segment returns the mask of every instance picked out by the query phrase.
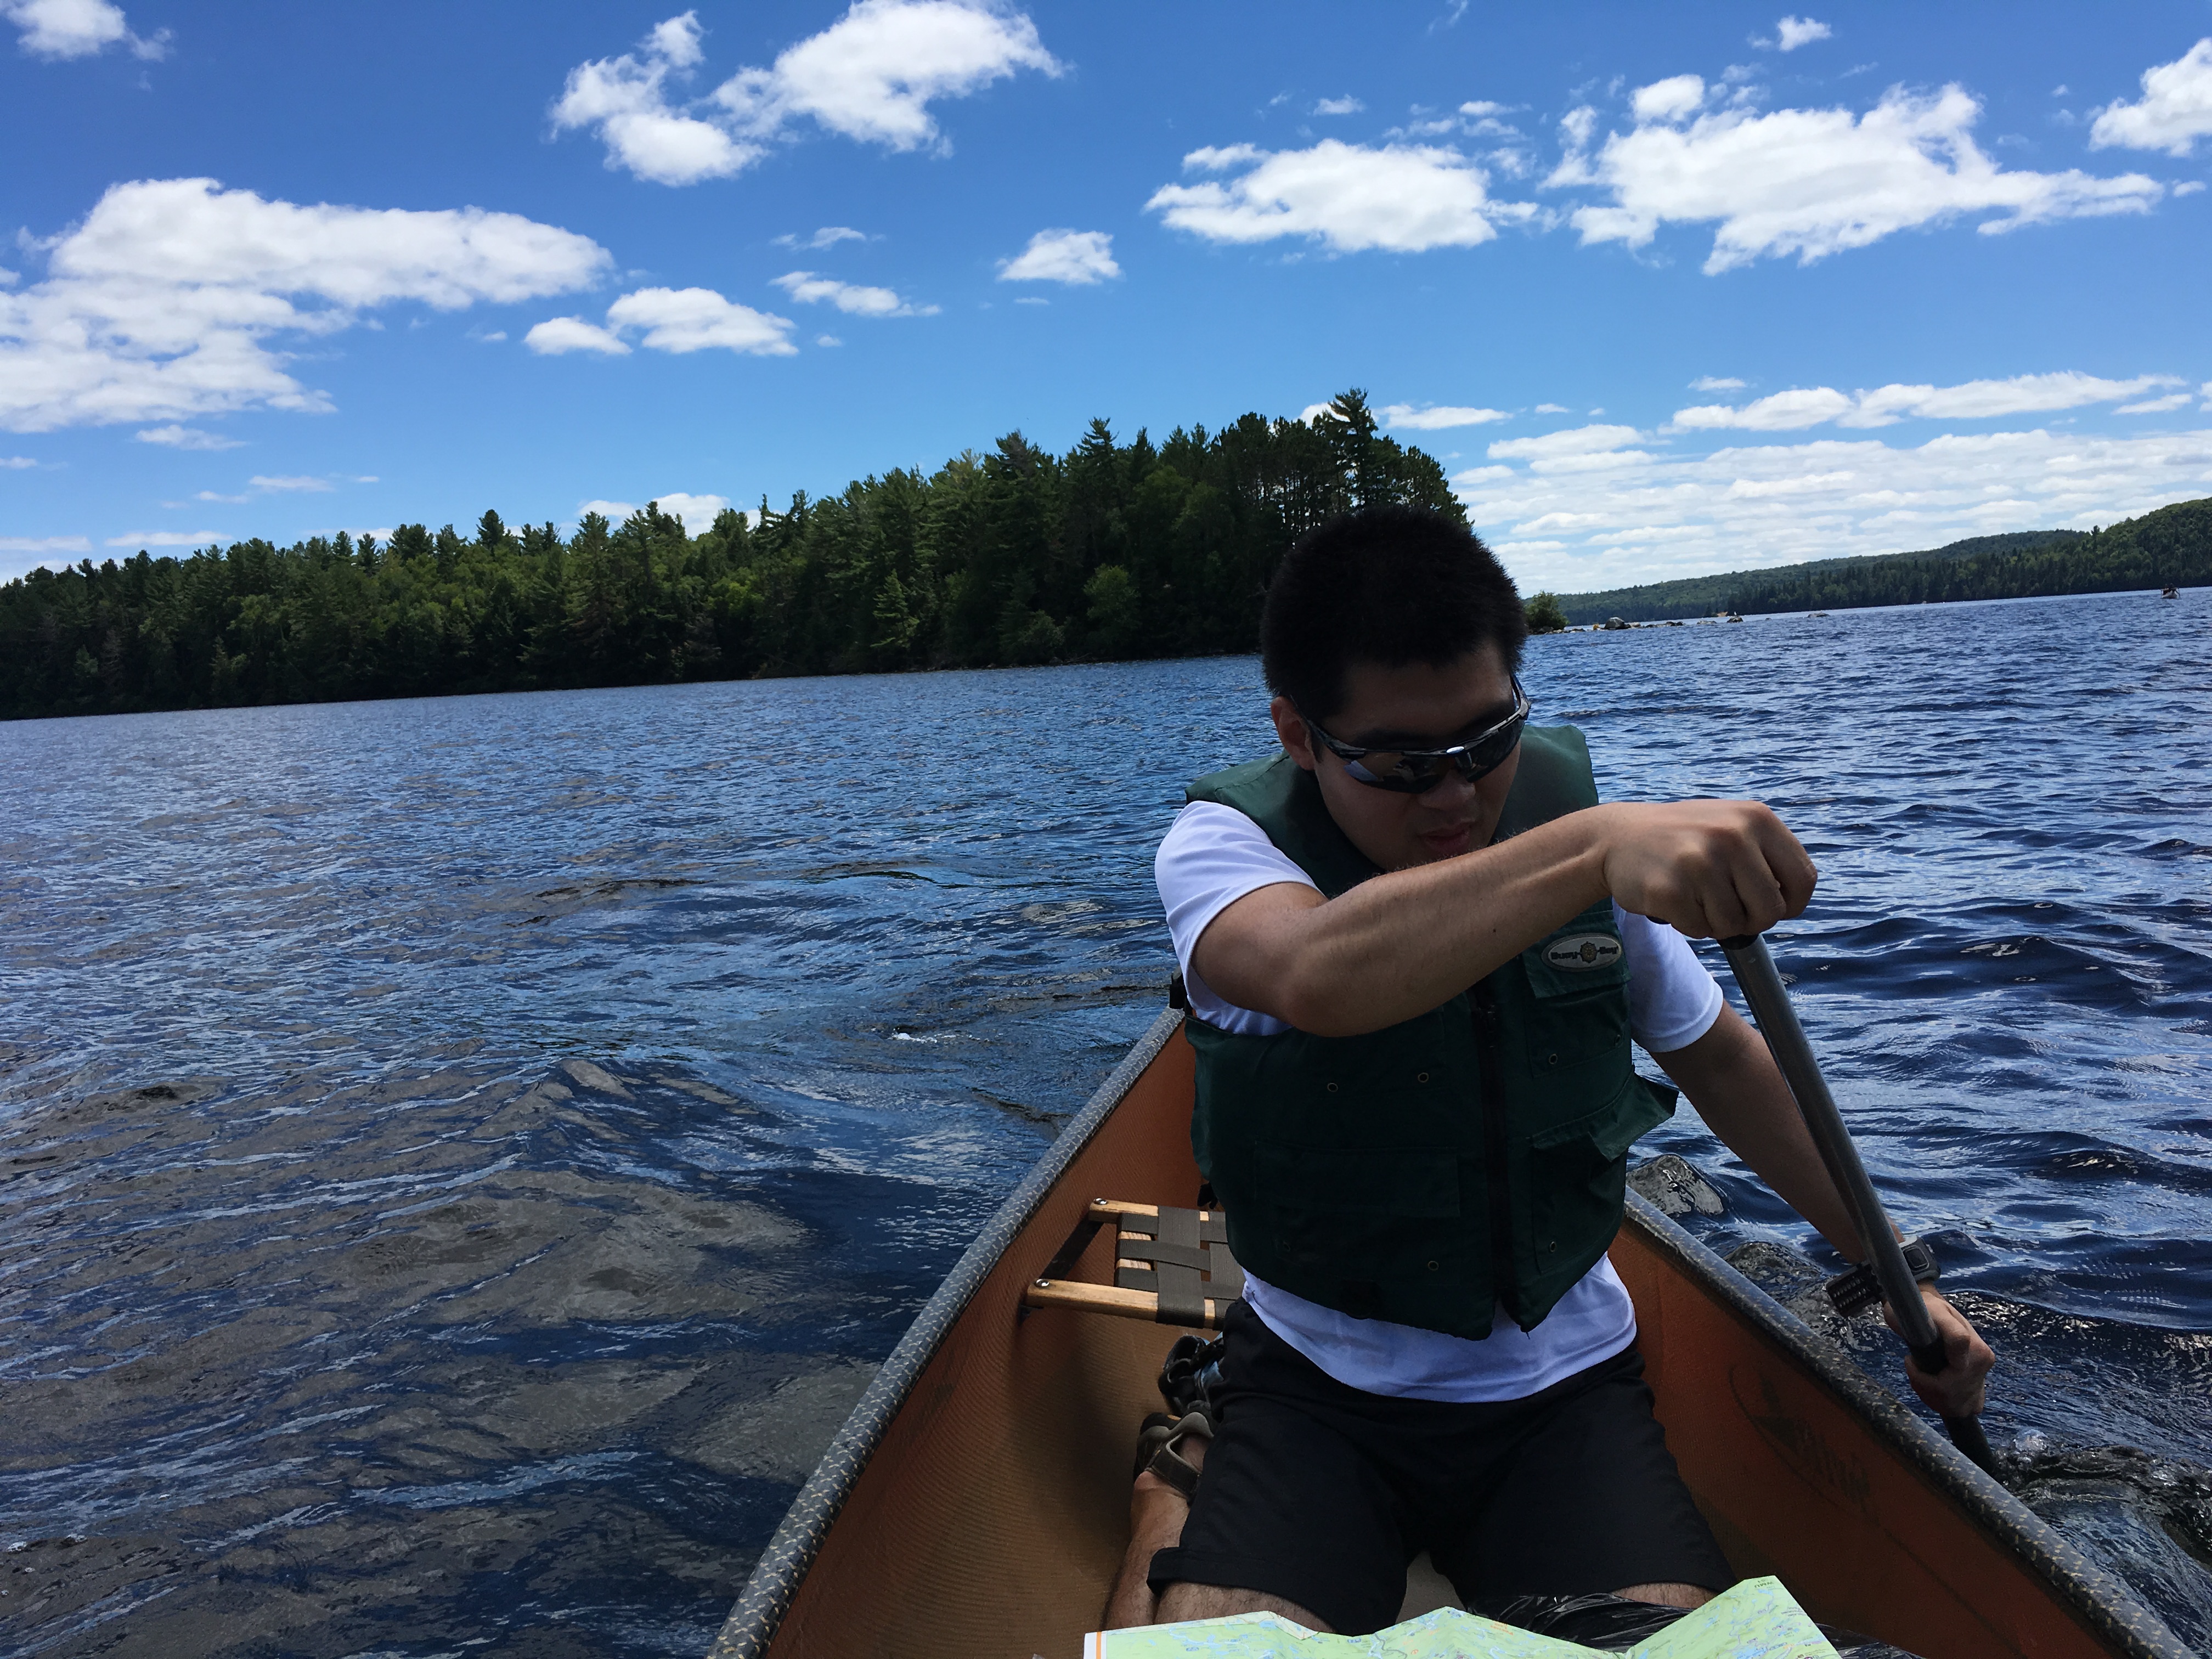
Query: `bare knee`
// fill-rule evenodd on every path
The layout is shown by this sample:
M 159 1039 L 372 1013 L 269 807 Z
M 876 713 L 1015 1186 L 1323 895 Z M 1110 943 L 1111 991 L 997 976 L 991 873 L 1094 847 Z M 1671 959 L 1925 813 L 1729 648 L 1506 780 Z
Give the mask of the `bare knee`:
M 1285 1599 L 1256 1590 L 1178 1581 L 1169 1584 L 1158 1601 L 1157 1620 L 1164 1624 L 1224 1617 L 1254 1612 L 1270 1612 L 1297 1625 L 1321 1632 L 1332 1632 L 1334 1628 L 1312 1612 Z
M 1675 1583 L 1651 1583 L 1633 1585 L 1613 1592 L 1620 1598 L 1674 1607 L 1692 1608 L 1700 1607 L 1715 1599 L 1716 1592 L 1694 1585 Z

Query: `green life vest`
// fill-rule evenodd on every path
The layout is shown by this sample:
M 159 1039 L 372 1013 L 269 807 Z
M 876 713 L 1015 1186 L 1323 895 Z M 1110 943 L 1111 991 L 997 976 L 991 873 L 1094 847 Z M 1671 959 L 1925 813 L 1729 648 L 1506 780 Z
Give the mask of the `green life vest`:
M 1522 1328 L 1534 1328 L 1606 1252 L 1621 1222 L 1627 1148 L 1673 1112 L 1675 1091 L 1638 1076 L 1632 1060 L 1626 958 L 1608 900 L 1603 899 L 1437 1009 L 1377 1032 L 1328 1038 L 1294 1030 L 1267 1036 L 1228 1034 L 1192 1015 L 1184 1029 L 1198 1055 L 1194 1149 L 1225 1212 L 1236 1259 L 1269 1284 L 1339 1311 L 1480 1340 L 1500 1302 Z M 1243 811 L 1332 898 L 1379 872 L 1335 825 L 1312 774 L 1283 754 L 1201 777 L 1186 796 Z M 1597 802 L 1585 740 L 1574 727 L 1528 728 L 1496 837 L 1499 840 Z

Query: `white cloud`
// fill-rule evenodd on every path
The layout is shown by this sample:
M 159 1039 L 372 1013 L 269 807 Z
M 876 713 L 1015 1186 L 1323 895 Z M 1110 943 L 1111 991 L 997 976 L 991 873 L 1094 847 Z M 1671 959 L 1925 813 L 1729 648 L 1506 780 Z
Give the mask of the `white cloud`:
M 256 475 L 248 479 L 250 489 L 266 493 L 328 492 L 335 487 L 326 479 L 311 476 L 271 476 Z
M 651 499 L 662 513 L 682 520 L 688 534 L 696 536 L 710 529 L 717 515 L 732 506 L 728 498 L 717 495 L 667 491 Z M 586 514 L 598 513 L 617 526 L 627 518 L 643 510 L 641 506 L 621 501 L 594 499 L 578 503 L 575 522 Z
M 607 151 L 606 165 L 658 183 L 677 185 L 734 173 L 765 153 L 760 144 L 738 143 L 719 125 L 673 110 L 667 100 L 666 81 L 696 65 L 702 57 L 696 12 L 688 12 L 656 26 L 641 44 L 641 58 L 628 55 L 585 63 L 571 71 L 550 115 L 556 130 L 596 126 Z
M 1852 411 L 1856 406 L 1853 398 L 1828 387 L 1790 390 L 1764 398 L 1740 409 L 1722 405 L 1701 405 L 1676 410 L 1672 424 L 1686 428 L 1739 428 L 1755 430 L 1790 430 L 1832 421 Z
M 217 451 L 242 447 L 242 441 L 179 424 L 170 424 L 141 430 L 134 435 L 137 441 L 191 451 Z
M 34 458 L 18 456 L 0 456 L 0 471 L 28 470 L 37 468 L 40 464 Z
M 655 497 L 660 511 L 683 520 L 688 534 L 698 535 L 710 529 L 716 516 L 732 505 L 728 498 L 718 495 L 671 492 Z
M 1112 235 L 1108 233 L 1052 228 L 1035 234 L 1022 253 L 999 264 L 999 281 L 1052 281 L 1071 285 L 1088 285 L 1119 276 L 1123 273 L 1111 253 Z
M 1511 412 L 1486 408 L 1452 406 L 1433 406 L 1420 410 L 1407 404 L 1390 404 L 1377 411 L 1385 425 L 1395 428 L 1436 430 L 1480 424 L 1511 419 Z
M 615 329 L 639 328 L 645 331 L 641 343 L 649 349 L 678 354 L 721 348 L 749 355 L 790 356 L 797 352 L 787 337 L 793 323 L 730 301 L 712 289 L 651 288 L 623 295 L 608 308 L 607 319 Z
M 71 59 L 95 55 L 112 45 L 125 45 L 138 58 L 157 61 L 166 56 L 171 32 L 164 28 L 148 40 L 131 32 L 123 9 L 106 0 L 0 0 L 0 17 L 21 30 L 20 47 L 28 54 L 50 59 Z
M 2200 179 L 2192 179 L 2177 183 L 2171 186 L 2170 195 L 2179 198 L 2195 194 L 2203 191 L 2207 188 L 2206 181 Z
M 671 99 L 671 86 L 702 63 L 701 31 L 693 11 L 663 22 L 647 35 L 636 54 L 588 62 L 572 70 L 550 113 L 556 130 L 595 127 L 607 149 L 607 164 L 655 182 L 677 185 L 734 173 L 766 155 L 769 146 L 803 118 L 848 137 L 899 150 L 950 149 L 927 107 L 934 100 L 965 96 L 1027 68 L 1055 76 L 1062 72 L 1025 15 L 970 0 L 858 0 L 836 24 L 784 51 L 769 69 L 743 69 L 703 98 L 679 105 Z
M 244 504 L 251 498 L 246 495 L 228 495 L 215 491 L 204 489 L 195 493 L 194 499 L 202 502 L 228 504 Z M 164 507 L 182 507 L 184 503 L 163 502 Z
M 1355 96 L 1346 95 L 1342 97 L 1322 99 L 1316 102 L 1312 112 L 1315 115 L 1328 117 L 1341 117 L 1362 112 L 1365 108 L 1364 101 Z
M 1691 389 L 1706 392 L 1721 392 L 1743 389 L 1747 383 L 1740 378 L 1702 376 L 1690 384 Z
M 841 226 L 825 226 L 818 228 L 809 237 L 802 239 L 794 234 L 787 234 L 771 239 L 774 245 L 788 248 L 819 251 L 847 240 L 866 242 L 869 239 L 866 234 L 852 228 Z
M 852 285 L 806 271 L 793 271 L 771 280 L 775 285 L 782 288 L 794 301 L 809 304 L 827 301 L 848 314 L 877 317 L 906 317 L 939 314 L 939 307 L 933 306 L 918 307 L 901 299 L 894 290 L 886 288 Z
M 1755 40 L 1750 44 L 1765 48 L 1770 47 L 1786 53 L 1808 44 L 1833 38 L 1831 25 L 1813 19 L 1786 15 L 1778 20 L 1775 37 L 1770 40 Z
M 1940 435 L 1917 447 L 1893 447 L 1870 436 L 1726 447 L 1702 453 L 1646 453 L 1632 464 L 1579 472 L 1538 465 L 1462 475 L 1453 482 L 1472 519 L 1524 587 L 1568 592 L 1833 556 L 1929 549 L 1963 537 L 2021 529 L 2088 526 L 2212 493 L 2212 429 L 2110 438 L 2061 431 L 2034 430 Z M 1558 546 L 1516 545 L 1537 538 Z
M 1404 252 L 1477 245 L 1496 236 L 1495 221 L 1523 222 L 1537 215 L 1533 205 L 1491 200 L 1484 169 L 1452 149 L 1394 144 L 1376 149 L 1326 139 L 1304 150 L 1269 152 L 1248 145 L 1200 149 L 1185 156 L 1185 170 L 1237 174 L 1224 182 L 1162 186 L 1146 204 L 1170 224 L 1216 242 L 1251 243 L 1293 235 L 1318 240 L 1341 252 L 1375 249 Z
M 1020 306 L 1048 307 L 1051 301 L 1042 296 L 1024 295 L 1017 297 L 1014 303 Z
M 1664 224 L 1717 223 L 1714 245 L 1703 269 L 1715 274 L 1767 257 L 1796 256 L 1804 264 L 1899 232 L 1977 214 L 1984 234 L 2057 219 L 2148 210 L 2164 187 L 2141 173 L 2100 179 L 2076 170 L 2050 173 L 2001 169 L 1972 138 L 1980 104 L 1955 84 L 1927 97 L 1893 88 L 1862 116 L 1843 108 L 1780 110 L 1761 115 L 1739 99 L 1681 125 L 1681 117 L 1705 102 L 1691 103 L 1686 76 L 1638 90 L 1632 129 L 1608 135 L 1594 155 L 1587 149 L 1597 117 L 1585 108 L 1561 119 L 1567 154 L 1547 183 L 1553 186 L 1597 185 L 1612 192 L 1611 204 L 1580 207 L 1571 216 L 1585 245 L 1614 240 L 1641 249 Z
M 131 548 L 144 550 L 157 547 L 179 547 L 199 548 L 227 543 L 234 539 L 226 532 L 210 531 L 191 532 L 136 532 L 106 538 L 105 545 L 112 549 Z
M 2196 393 L 2179 392 L 2153 398 L 2119 406 L 2114 412 L 2124 415 L 2158 414 L 2169 412 L 2186 407 L 2195 399 Z
M 611 356 L 628 355 L 631 348 L 611 331 L 574 316 L 550 319 L 533 326 L 525 336 L 524 343 L 530 350 L 539 355 L 563 355 L 584 350 Z
M 1966 382 L 1947 387 L 1892 385 L 1860 395 L 1860 408 L 1844 425 L 1879 426 L 1905 416 L 1945 419 L 1970 419 L 2059 410 L 2134 395 L 2159 386 L 2178 384 L 2175 376 L 2149 374 L 2125 380 L 2113 380 L 2071 371 Z
M 2206 37 L 2179 60 L 2147 70 L 2140 78 L 2144 96 L 2136 103 L 2116 101 L 2099 112 L 2089 134 L 2092 149 L 2116 146 L 2160 150 L 2178 158 L 2191 155 L 2197 138 L 2212 134 L 2212 37 Z
M 1623 445 L 1638 441 L 1641 435 L 1633 427 L 1617 425 L 1594 425 L 1533 437 L 1502 441 L 1488 447 L 1492 459 L 1538 461 L 1565 456 L 1619 449 Z
M 202 415 L 256 406 L 326 411 L 330 399 L 293 379 L 271 339 L 283 334 L 326 336 L 354 325 L 366 309 L 410 300 L 450 311 L 482 301 L 508 302 L 590 285 L 608 268 L 609 256 L 591 240 L 517 216 L 479 210 L 406 211 L 268 201 L 247 191 L 224 191 L 211 179 L 125 182 L 111 187 L 82 222 L 51 244 L 48 279 L 17 292 L 0 293 L 0 427 L 29 430 Z
M 1689 114 L 1703 105 L 1707 93 L 1702 77 L 1693 74 L 1681 74 L 1637 89 L 1632 96 L 1632 112 L 1637 123 L 1670 122 Z
M 1568 407 L 1553 403 L 1544 403 L 1536 405 L 1534 412 L 1538 414 L 1564 414 L 1571 412 Z
M 1487 453 L 1492 460 L 1525 460 L 1537 475 L 1590 473 L 1641 465 L 1652 459 L 1644 450 L 1626 447 L 1642 436 L 1635 428 L 1616 424 L 1584 426 L 1534 437 L 1504 441 L 1489 446 Z
M 1978 419 L 2058 410 L 2133 397 L 2157 387 L 2179 384 L 2174 376 L 2154 374 L 2118 381 L 2069 371 L 1966 382 L 1948 387 L 1896 383 L 1850 395 L 1828 387 L 1786 390 L 1744 406 L 1703 405 L 1676 410 L 1672 424 L 1687 429 L 1796 430 L 1832 421 L 1845 427 L 1884 427 L 1904 418 Z
M 842 338 L 826 333 L 817 337 L 816 345 L 824 348 L 838 348 L 843 344 Z
M 628 355 L 632 348 L 622 335 L 628 331 L 643 331 L 641 343 L 649 349 L 678 355 L 718 347 L 750 355 L 791 356 L 797 352 L 788 339 L 792 322 L 730 301 L 713 289 L 650 288 L 621 296 L 608 307 L 605 327 L 574 317 L 555 318 L 535 325 L 525 337 L 525 344 L 541 356 L 586 351 L 611 356 Z M 888 295 L 889 289 L 853 291 Z
M 89 553 L 92 543 L 83 536 L 32 538 L 0 536 L 0 552 L 16 554 L 47 555 L 60 553 Z

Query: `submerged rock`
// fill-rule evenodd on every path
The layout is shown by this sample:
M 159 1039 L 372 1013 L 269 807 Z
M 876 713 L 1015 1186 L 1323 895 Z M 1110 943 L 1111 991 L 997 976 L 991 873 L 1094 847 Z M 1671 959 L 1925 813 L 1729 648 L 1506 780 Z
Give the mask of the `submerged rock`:
M 1686 1158 L 1668 1152 L 1629 1171 L 1628 1184 L 1671 1218 L 1693 1212 L 1708 1216 L 1725 1214 L 1727 1206 L 1722 1196 Z

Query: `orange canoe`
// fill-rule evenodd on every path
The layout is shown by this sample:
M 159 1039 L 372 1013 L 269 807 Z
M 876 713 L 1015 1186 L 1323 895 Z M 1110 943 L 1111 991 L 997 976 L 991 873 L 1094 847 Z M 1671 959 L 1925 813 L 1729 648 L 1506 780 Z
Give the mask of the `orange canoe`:
M 1188 1142 L 1194 1057 L 1174 1012 L 1164 1013 L 984 1230 L 902 1340 L 807 1482 L 766 1550 L 711 1652 L 716 1659 L 1071 1659 L 1097 1617 L 1126 1543 L 1130 1458 L 1140 1417 L 1160 1406 L 1152 1382 L 1176 1329 L 1066 1308 L 1024 1305 L 1038 1278 L 1111 1283 L 1111 1239 L 1058 1261 L 1100 1198 L 1189 1207 L 1200 1185 Z M 2189 1659 L 2161 1620 L 1773 1300 L 1634 1194 L 1611 1256 L 1635 1297 L 1642 1349 L 1670 1449 L 1740 1572 L 1778 1575 L 1814 1616 L 1935 1659 Z

